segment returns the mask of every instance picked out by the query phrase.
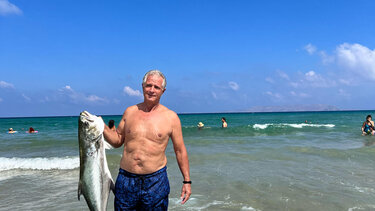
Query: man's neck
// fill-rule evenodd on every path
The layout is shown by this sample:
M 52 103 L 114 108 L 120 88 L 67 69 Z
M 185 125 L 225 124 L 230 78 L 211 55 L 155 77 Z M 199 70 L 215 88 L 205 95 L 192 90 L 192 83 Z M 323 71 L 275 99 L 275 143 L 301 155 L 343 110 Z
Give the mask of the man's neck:
M 146 112 L 150 112 L 156 110 L 159 106 L 160 105 L 159 102 L 155 103 L 151 102 L 145 102 L 143 103 L 144 111 Z

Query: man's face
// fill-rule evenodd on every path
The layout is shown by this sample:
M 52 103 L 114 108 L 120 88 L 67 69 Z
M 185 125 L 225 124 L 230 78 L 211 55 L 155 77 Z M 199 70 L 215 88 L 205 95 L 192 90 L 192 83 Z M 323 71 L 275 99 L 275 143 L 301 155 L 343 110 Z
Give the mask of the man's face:
M 156 102 L 160 100 L 160 98 L 164 92 L 166 90 L 162 87 L 163 79 L 163 78 L 157 75 L 149 75 L 146 80 L 146 82 L 147 83 L 143 84 L 143 90 L 144 100 L 147 101 Z

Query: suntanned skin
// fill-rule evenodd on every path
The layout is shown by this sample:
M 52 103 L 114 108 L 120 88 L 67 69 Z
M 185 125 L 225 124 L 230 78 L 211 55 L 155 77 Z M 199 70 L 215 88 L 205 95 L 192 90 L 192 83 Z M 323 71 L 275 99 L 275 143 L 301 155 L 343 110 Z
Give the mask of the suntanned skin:
M 222 121 L 222 128 L 227 128 L 227 123 L 224 119 L 220 120 Z
M 116 131 L 112 131 L 106 124 L 104 134 L 106 141 L 116 148 L 120 147 L 124 145 L 123 155 L 120 163 L 120 167 L 125 170 L 137 174 L 147 174 L 155 172 L 167 165 L 167 159 L 165 153 L 169 139 L 171 138 L 179 167 L 185 181 L 190 181 L 189 166 L 187 151 L 183 139 L 180 120 L 177 114 L 159 103 L 161 97 L 165 90 L 162 85 L 163 78 L 157 75 L 148 75 L 146 83 L 142 85 L 143 88 L 144 102 L 128 107 L 125 111 Z M 188 200 L 191 194 L 191 184 L 183 184 L 181 193 L 182 205 Z

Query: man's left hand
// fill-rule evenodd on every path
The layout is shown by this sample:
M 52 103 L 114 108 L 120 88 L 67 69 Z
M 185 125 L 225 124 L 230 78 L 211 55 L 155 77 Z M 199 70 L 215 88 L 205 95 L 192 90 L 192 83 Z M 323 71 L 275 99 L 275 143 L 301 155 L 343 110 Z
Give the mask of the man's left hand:
M 181 200 L 182 200 L 181 204 L 187 203 L 186 202 L 190 198 L 191 192 L 191 184 L 183 184 L 181 195 Z

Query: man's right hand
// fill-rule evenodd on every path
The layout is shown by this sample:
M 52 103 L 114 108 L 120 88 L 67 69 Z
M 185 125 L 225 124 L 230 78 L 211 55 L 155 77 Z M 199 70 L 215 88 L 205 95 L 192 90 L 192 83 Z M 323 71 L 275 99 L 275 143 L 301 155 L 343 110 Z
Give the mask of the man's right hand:
M 182 190 L 181 193 L 181 200 L 182 200 L 181 204 L 183 204 L 187 202 L 191 195 L 191 184 L 183 184 Z

